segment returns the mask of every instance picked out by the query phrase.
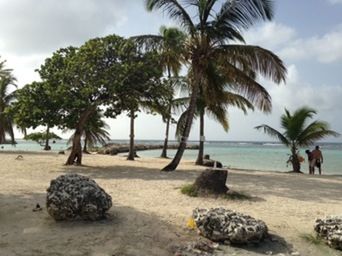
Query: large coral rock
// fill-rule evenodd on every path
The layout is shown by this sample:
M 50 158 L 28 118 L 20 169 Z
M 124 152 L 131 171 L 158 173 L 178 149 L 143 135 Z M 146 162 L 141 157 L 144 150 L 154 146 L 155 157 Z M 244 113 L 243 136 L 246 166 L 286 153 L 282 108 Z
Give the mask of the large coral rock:
M 333 248 L 337 249 L 342 250 L 342 216 L 329 216 L 324 219 L 317 219 L 315 223 L 314 228 L 318 235 L 326 240 L 328 245 Z
M 79 218 L 86 220 L 97 220 L 105 217 L 105 213 L 112 205 L 112 198 L 101 187 L 97 185 L 95 181 L 87 177 L 75 174 L 60 175 L 57 179 L 51 181 L 50 186 L 47 190 L 47 212 L 56 220 L 69 220 Z
M 193 212 L 193 217 L 196 223 L 197 227 L 203 236 L 213 241 L 221 242 L 226 241 L 234 244 L 257 243 L 264 239 L 268 233 L 268 229 L 266 225 L 263 221 L 255 219 L 249 216 L 229 210 L 223 208 L 207 209 L 202 209 L 196 208 Z

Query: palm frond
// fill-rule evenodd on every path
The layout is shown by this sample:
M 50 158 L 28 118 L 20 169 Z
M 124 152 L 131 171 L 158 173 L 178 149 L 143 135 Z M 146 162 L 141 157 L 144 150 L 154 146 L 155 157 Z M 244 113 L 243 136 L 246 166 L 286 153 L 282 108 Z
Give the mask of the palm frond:
M 290 145 L 290 141 L 281 133 L 275 129 L 267 125 L 263 124 L 264 125 L 256 126 L 255 129 L 259 130 L 263 130 L 264 133 L 270 135 L 270 136 L 275 138 L 282 142 L 284 145 L 288 146 Z
M 206 110 L 207 110 L 208 115 L 221 124 L 224 130 L 227 132 L 229 128 L 228 115 L 227 109 L 226 108 L 224 104 L 220 105 L 218 104 L 212 104 L 214 105 L 209 105 Z
M 180 22 L 180 25 L 184 27 L 187 31 L 191 33 L 195 30 L 195 27 L 190 16 L 177 0 L 145 0 L 145 3 L 147 10 L 151 11 L 160 9 L 170 17 L 170 18 Z
M 215 19 L 216 26 L 223 27 L 227 27 L 232 28 L 238 31 L 245 29 L 247 29 L 258 21 L 261 20 L 271 20 L 273 17 L 273 1 L 269 0 L 248 0 L 238 1 L 234 0 L 232 1 L 225 1 L 216 16 Z
M 141 36 L 136 36 L 130 37 L 131 40 L 136 43 L 139 47 L 148 50 L 146 51 L 155 50 L 160 51 L 162 47 L 163 43 L 163 37 L 159 35 L 139 35 Z
M 338 137 L 340 134 L 334 131 L 330 130 L 329 124 L 327 122 L 319 121 L 318 120 L 309 124 L 298 136 L 296 140 L 297 140 L 299 146 L 307 146 L 312 145 L 315 141 L 325 138 L 323 137 L 331 136 Z
M 249 100 L 253 104 L 261 111 L 268 113 L 271 111 L 272 105 L 271 101 L 271 97 L 265 88 L 253 79 L 251 78 L 242 71 L 234 66 L 227 63 L 222 71 L 222 73 L 226 79 L 227 83 L 227 87 L 233 89 L 237 93 Z
M 233 65 L 243 70 L 247 69 L 258 73 L 265 77 L 270 79 L 276 83 L 285 82 L 287 70 L 284 64 L 280 58 L 276 55 L 270 51 L 265 49 L 258 46 L 244 45 L 226 45 L 218 47 L 216 55 L 220 58 L 223 57 L 223 61 L 228 62 Z

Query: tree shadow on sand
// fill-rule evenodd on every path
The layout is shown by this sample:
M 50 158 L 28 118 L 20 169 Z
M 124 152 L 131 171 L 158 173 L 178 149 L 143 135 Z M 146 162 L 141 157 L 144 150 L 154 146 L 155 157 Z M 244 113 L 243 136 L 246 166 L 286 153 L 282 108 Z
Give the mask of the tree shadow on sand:
M 268 173 L 260 175 L 256 172 L 244 171 L 229 171 L 228 178 L 228 187 L 239 190 L 243 190 L 252 195 L 261 198 L 270 194 L 281 197 L 294 199 L 302 201 L 325 202 L 328 200 L 342 200 L 342 176 L 329 177 L 323 176 L 313 176 L 292 174 L 274 173 Z M 193 183 L 203 169 L 202 168 L 190 170 L 185 171 L 181 170 L 168 173 L 162 172 L 155 168 L 151 168 L 132 166 L 116 165 L 111 167 L 91 166 L 75 166 L 69 167 L 63 172 L 77 173 L 89 176 L 95 179 L 131 179 L 154 180 L 173 180 L 184 181 L 184 183 Z
M 37 194 L 0 195 L 1 209 L 0 207 L 1 238 L 0 247 L 1 255 L 34 255 L 38 256 L 49 255 L 127 255 L 174 255 L 174 249 L 176 245 L 181 244 L 187 241 L 194 239 L 194 236 L 160 218 L 154 214 L 141 212 L 131 207 L 121 206 L 115 205 L 109 210 L 107 218 L 103 220 L 92 222 L 77 220 L 78 221 L 64 221 L 56 222 L 47 212 L 45 206 L 45 194 Z M 41 211 L 37 212 L 32 211 L 37 202 L 41 204 L 43 208 Z

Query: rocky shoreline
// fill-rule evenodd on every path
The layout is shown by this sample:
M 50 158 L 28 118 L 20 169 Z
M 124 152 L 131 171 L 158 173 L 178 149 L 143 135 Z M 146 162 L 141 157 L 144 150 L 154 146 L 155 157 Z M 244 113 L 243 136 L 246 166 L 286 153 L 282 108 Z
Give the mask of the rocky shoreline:
M 103 154 L 116 155 L 120 153 L 125 153 L 129 152 L 129 144 L 107 144 L 102 148 L 98 150 L 98 154 Z M 135 151 L 152 150 L 162 149 L 163 148 L 163 144 L 154 144 L 156 145 L 150 144 L 136 144 L 135 147 Z M 193 150 L 198 150 L 199 146 L 197 145 L 187 145 L 186 149 Z M 168 149 L 176 149 L 178 148 L 178 144 L 170 144 L 169 146 L 168 144 Z

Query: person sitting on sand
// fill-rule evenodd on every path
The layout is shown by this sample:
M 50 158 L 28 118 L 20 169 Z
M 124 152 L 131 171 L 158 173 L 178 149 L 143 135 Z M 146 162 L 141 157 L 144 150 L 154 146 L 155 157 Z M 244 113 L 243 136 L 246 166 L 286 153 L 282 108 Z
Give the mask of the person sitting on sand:
M 311 167 L 312 156 L 312 152 L 311 151 L 307 149 L 305 152 L 307 154 L 308 160 L 309 171 L 309 175 L 314 175 L 314 168 Z
M 318 167 L 319 171 L 319 175 L 321 175 L 321 165 L 323 162 L 323 156 L 321 150 L 320 151 L 319 146 L 317 146 L 314 148 L 316 149 L 311 152 L 312 159 L 310 163 L 311 169 L 312 167 L 314 171 L 315 166 Z

